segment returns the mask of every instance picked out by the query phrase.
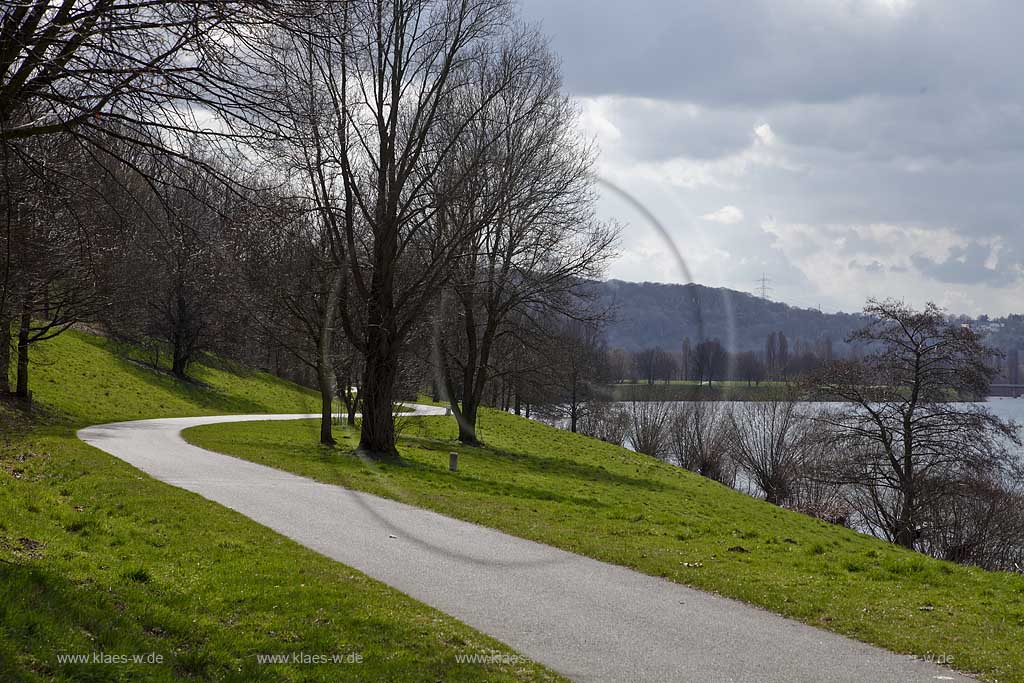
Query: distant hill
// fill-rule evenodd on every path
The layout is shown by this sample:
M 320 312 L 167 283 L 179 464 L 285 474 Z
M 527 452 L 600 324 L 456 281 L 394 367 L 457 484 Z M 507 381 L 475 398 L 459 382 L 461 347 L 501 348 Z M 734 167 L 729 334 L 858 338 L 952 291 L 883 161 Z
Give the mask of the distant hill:
M 679 284 L 639 283 L 611 280 L 593 284 L 601 303 L 613 307 L 616 319 L 608 326 L 607 335 L 609 346 L 633 351 L 658 345 L 668 350 L 677 350 L 685 336 L 694 341 L 702 337 L 717 338 L 732 351 L 763 350 L 768 334 L 781 331 L 789 338 L 791 346 L 799 340 L 811 343 L 830 338 L 837 353 L 842 354 L 848 334 L 864 324 L 860 314 L 824 313 L 814 309 L 805 309 L 763 299 L 744 292 L 695 284 Z

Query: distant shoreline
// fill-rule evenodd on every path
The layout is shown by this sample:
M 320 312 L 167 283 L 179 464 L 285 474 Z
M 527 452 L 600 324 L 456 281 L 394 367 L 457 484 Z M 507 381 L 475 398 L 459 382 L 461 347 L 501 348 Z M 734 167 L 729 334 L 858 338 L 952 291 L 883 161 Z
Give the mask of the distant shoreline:
M 827 397 L 813 397 L 801 391 L 793 384 L 781 382 L 764 382 L 748 386 L 745 382 L 726 381 L 709 385 L 698 385 L 691 383 L 659 383 L 655 384 L 639 383 L 604 385 L 597 388 L 598 398 L 616 402 L 645 401 L 688 402 L 701 401 L 766 401 L 793 398 L 801 402 L 823 403 L 838 402 Z M 984 402 L 993 399 L 1018 400 L 1013 397 L 995 394 L 983 397 Z

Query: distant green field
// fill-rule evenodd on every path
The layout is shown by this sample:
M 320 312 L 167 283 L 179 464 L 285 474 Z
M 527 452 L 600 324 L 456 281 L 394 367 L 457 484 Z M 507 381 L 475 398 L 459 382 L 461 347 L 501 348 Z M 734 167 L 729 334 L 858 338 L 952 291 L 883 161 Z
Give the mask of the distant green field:
M 654 384 L 640 383 L 622 383 L 606 385 L 598 391 L 609 400 L 618 401 L 667 401 L 766 400 L 784 397 L 791 392 L 790 385 L 784 382 L 762 382 L 758 385 L 739 381 L 729 381 L 715 382 L 711 384 L 677 380 L 670 382 L 658 382 Z
M 41 346 L 35 356 L 33 387 L 39 413 L 31 421 L 0 404 L 0 682 L 45 681 L 440 681 L 561 681 L 557 675 L 525 660 L 517 664 L 461 664 L 454 659 L 461 654 L 513 654 L 507 647 L 347 567 L 323 557 L 235 513 L 191 493 L 158 482 L 122 462 L 75 439 L 74 429 L 89 424 L 151 417 L 230 413 L 317 412 L 318 399 L 312 392 L 270 376 L 219 362 L 194 368 L 201 385 L 184 383 L 115 354 L 109 341 L 71 332 Z M 288 656 L 299 653 L 341 657 L 339 665 L 257 664 L 256 655 Z M 163 663 L 61 663 L 60 655 L 95 655 L 111 658 L 132 655 L 162 659 Z
M 781 385 L 783 386 L 787 384 L 786 382 L 774 380 L 765 380 L 758 383 L 741 380 L 714 380 L 711 384 L 714 386 L 741 387 L 760 387 Z M 710 384 L 706 380 L 699 382 L 696 380 L 657 380 L 654 385 L 707 386 Z M 651 386 L 650 382 L 638 380 L 629 380 L 615 383 L 609 386 Z
M 757 500 L 691 473 L 627 450 L 493 410 L 484 410 L 480 432 L 487 448 L 467 448 L 457 444 L 454 420 L 437 417 L 410 419 L 400 447 L 401 462 L 374 463 L 351 455 L 358 434 L 343 431 L 337 448 L 318 447 L 315 422 L 217 424 L 188 430 L 185 437 L 201 446 L 320 480 L 381 495 L 758 605 L 804 622 L 894 650 L 923 657 L 951 656 L 956 667 L 992 680 L 1024 682 L 1024 576 L 990 572 L 936 560 Z M 460 451 L 459 472 L 446 470 L 450 450 Z

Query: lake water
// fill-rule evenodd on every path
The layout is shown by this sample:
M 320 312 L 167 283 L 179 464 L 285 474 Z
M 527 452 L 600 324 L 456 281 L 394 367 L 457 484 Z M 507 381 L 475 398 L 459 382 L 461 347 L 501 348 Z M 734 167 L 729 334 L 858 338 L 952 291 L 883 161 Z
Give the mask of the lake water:
M 989 408 L 994 414 L 1004 419 L 1014 420 L 1024 425 L 1024 398 L 1005 398 L 997 397 L 991 398 L 983 404 Z

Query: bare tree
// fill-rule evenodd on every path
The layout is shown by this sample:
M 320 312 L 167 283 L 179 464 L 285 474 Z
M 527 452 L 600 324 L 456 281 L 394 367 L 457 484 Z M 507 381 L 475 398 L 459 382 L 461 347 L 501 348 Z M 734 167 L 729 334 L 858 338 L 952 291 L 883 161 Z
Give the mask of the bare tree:
M 135 342 L 151 338 L 170 345 L 171 373 L 180 379 L 188 379 L 189 368 L 202 352 L 211 350 L 211 339 L 218 319 L 226 310 L 229 231 L 230 216 L 237 207 L 219 179 L 198 166 L 184 165 L 178 160 L 159 157 L 142 166 L 144 176 L 130 172 L 130 202 L 110 249 L 112 256 L 105 265 L 106 279 L 111 283 L 107 293 L 117 304 L 103 316 L 114 333 Z
M 735 465 L 729 456 L 730 440 L 730 425 L 728 411 L 722 402 L 710 401 L 683 402 L 677 410 L 669 426 L 669 441 L 672 455 L 679 466 L 730 486 L 735 482 Z
M 1016 426 L 997 417 L 982 405 L 951 402 L 956 398 L 984 396 L 995 372 L 996 351 L 984 345 L 971 329 L 948 321 L 942 311 L 932 303 L 919 312 L 900 302 L 870 300 L 864 312 L 872 321 L 849 339 L 867 346 L 867 354 L 859 361 L 834 362 L 815 376 L 813 383 L 821 392 L 845 402 L 841 407 L 822 414 L 821 419 L 834 430 L 838 438 L 836 451 L 843 456 L 838 476 L 854 489 L 860 513 L 875 532 L 907 548 L 916 548 L 922 529 L 924 511 L 942 504 L 948 493 L 946 487 L 998 469 L 1009 459 L 1011 444 L 1021 445 Z
M 811 445 L 809 430 L 810 422 L 795 400 L 744 402 L 735 405 L 730 412 L 731 434 L 731 453 L 737 464 L 746 474 L 768 502 L 778 505 L 786 503 L 794 495 L 802 466 Z
M 628 437 L 630 422 L 630 418 L 626 409 L 616 403 L 608 401 L 592 401 L 580 422 L 578 426 L 579 433 L 610 443 L 620 446 L 624 446 Z
M 766 373 L 764 364 L 760 360 L 755 353 L 749 351 L 738 354 L 736 367 L 738 378 L 746 381 L 748 386 L 755 384 L 759 385 L 764 378 Z
M 848 487 L 835 479 L 836 461 L 835 445 L 830 428 L 816 418 L 820 407 L 805 407 L 801 412 L 802 451 L 789 497 L 785 502 L 786 507 L 833 524 L 845 526 L 853 526 Z
M 710 387 L 714 380 L 723 378 L 727 367 L 727 353 L 718 339 L 704 340 L 696 345 L 693 350 L 692 366 L 694 374 L 700 385 L 706 379 Z
M 96 163 L 76 141 L 63 134 L 24 140 L 16 148 L 4 147 L 14 158 L 6 160 L 3 169 L 6 188 L 3 224 L 4 259 L 0 292 L 0 323 L 5 350 L 0 355 L 0 374 L 6 374 L 11 361 L 10 328 L 16 327 L 16 395 L 25 400 L 29 395 L 29 349 L 31 345 L 55 337 L 76 323 L 95 315 L 102 303 L 95 286 L 97 253 L 93 250 L 95 240 L 113 219 L 103 201 L 110 175 L 103 165 Z M 10 389 L 5 377 L 3 389 Z
M 935 482 L 943 494 L 941 504 L 928 507 L 922 511 L 918 545 L 922 551 L 945 560 L 966 564 L 974 564 L 991 570 L 1024 571 L 1024 479 L 1021 475 L 1021 463 L 1014 464 L 997 472 L 986 472 L 956 482 Z
M 399 361 L 409 336 L 446 278 L 453 258 L 463 252 L 466 239 L 479 227 L 474 222 L 465 233 L 439 219 L 440 200 L 460 193 L 489 148 L 473 143 L 473 124 L 513 78 L 519 63 L 479 80 L 479 60 L 493 57 L 497 38 L 507 26 L 512 12 L 506 0 L 470 0 L 455 3 L 438 0 L 355 0 L 344 3 L 315 3 L 315 11 L 279 33 L 271 61 L 286 104 L 285 125 L 273 131 L 297 171 L 293 184 L 311 200 L 327 229 L 332 257 L 342 270 L 338 315 L 346 336 L 363 358 L 361 451 L 378 456 L 396 456 L 393 408 Z M 272 109 L 261 128 L 270 131 L 277 116 Z
M 548 419 L 566 421 L 569 431 L 577 432 L 591 410 L 608 398 L 602 386 L 607 380 L 607 353 L 603 336 L 596 323 L 556 317 L 548 323 L 552 331 L 536 339 L 544 343 L 530 349 L 530 357 L 527 362 L 531 377 L 530 396 L 532 401 L 536 401 L 538 414 Z
M 243 285 L 243 295 L 234 298 L 234 305 L 241 307 L 270 342 L 311 373 L 320 394 L 321 414 L 320 442 L 326 446 L 334 443 L 332 424 L 334 399 L 343 387 L 355 384 L 345 373 L 356 355 L 344 339 L 334 333 L 341 300 L 343 273 L 332 252 L 329 233 L 321 212 L 308 197 L 287 196 L 282 188 L 264 187 L 248 201 L 251 211 L 231 239 L 233 245 L 232 265 Z
M 214 67 L 231 60 L 231 53 L 224 49 L 229 31 L 234 38 L 243 34 L 232 30 L 240 23 L 253 22 L 260 3 L 228 2 L 221 0 L 186 2 L 131 0 L 21 0 L 5 7 L 0 24 L 0 137 L 6 141 L 74 130 L 84 135 L 91 130 L 100 138 L 112 134 L 107 122 L 119 122 L 121 131 L 141 132 L 149 123 L 172 129 L 194 121 L 195 112 L 178 106 L 187 101 L 217 102 L 220 73 Z
M 669 449 L 669 431 L 674 412 L 671 404 L 666 402 L 652 401 L 633 401 L 628 404 L 627 413 L 629 420 L 629 426 L 628 437 L 633 450 L 661 459 L 666 459 Z
M 557 67 L 540 36 L 532 31 L 519 30 L 512 34 L 495 57 L 480 61 L 479 81 L 502 79 L 506 72 L 514 71 L 511 81 L 493 98 L 486 88 L 479 93 L 491 100 L 471 126 L 471 141 L 481 148 L 454 159 L 456 167 L 447 174 L 465 178 L 453 196 L 450 184 L 441 184 L 436 219 L 460 234 L 469 234 L 464 255 L 453 262 L 445 296 L 440 300 L 451 310 L 442 310 L 435 333 L 436 354 L 452 409 L 459 423 L 459 440 L 476 444 L 477 413 L 489 382 L 502 377 L 502 366 L 491 359 L 504 340 L 521 341 L 524 335 L 544 333 L 543 321 L 555 313 L 580 319 L 600 316 L 587 310 L 583 279 L 598 276 L 614 241 L 616 231 L 593 220 L 590 170 L 594 159 L 589 146 L 576 137 L 577 118 L 569 100 L 561 94 Z M 468 158 L 477 170 L 458 168 Z
M 637 374 L 649 384 L 653 385 L 658 380 L 670 381 L 676 373 L 677 363 L 670 353 L 661 347 L 652 347 L 633 353 L 633 366 Z

